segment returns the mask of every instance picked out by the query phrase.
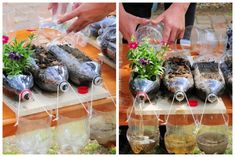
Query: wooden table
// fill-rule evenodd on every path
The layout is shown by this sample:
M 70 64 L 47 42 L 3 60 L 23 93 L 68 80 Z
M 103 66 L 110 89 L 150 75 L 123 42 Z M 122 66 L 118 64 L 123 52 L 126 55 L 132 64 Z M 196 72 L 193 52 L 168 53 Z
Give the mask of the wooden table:
M 127 125 L 126 119 L 127 115 L 126 113 L 128 108 L 133 104 L 133 98 L 129 90 L 128 84 L 129 82 L 130 74 L 131 70 L 129 67 L 129 63 L 127 59 L 127 57 L 128 45 L 124 44 L 122 46 L 119 54 L 120 56 L 120 69 L 119 67 L 120 73 L 119 71 L 120 77 L 119 82 L 120 86 L 119 95 L 119 125 Z M 229 124 L 232 125 L 232 101 L 229 95 L 223 95 L 222 98 L 227 110 L 227 112 L 229 115 Z M 191 52 L 192 56 L 193 55 L 197 54 L 197 52 Z M 179 49 L 182 47 L 178 46 L 177 45 L 177 49 Z
M 3 137 L 9 136 L 15 134 L 16 128 L 14 125 L 16 121 L 15 113 L 5 104 L 3 102 Z M 102 73 L 102 77 L 107 89 L 108 89 L 111 94 L 115 99 L 116 91 L 116 71 L 112 68 L 104 64 L 103 63 L 101 69 Z M 99 51 L 98 49 L 88 44 L 84 47 L 81 47 L 77 46 L 80 50 L 84 52 L 90 57 L 95 60 L 97 60 Z M 26 38 L 27 38 L 30 33 L 29 31 L 25 30 L 21 30 L 17 32 L 16 33 L 16 37 L 18 40 L 22 40 Z M 93 104 L 95 106 L 99 106 L 101 105 L 105 107 L 106 105 L 113 104 L 111 100 L 109 99 L 102 99 L 100 100 L 94 101 Z M 61 109 L 60 108 L 60 112 L 71 112 L 75 109 L 79 108 L 83 109 L 81 105 L 72 105 L 74 106 L 65 107 Z M 39 113 L 36 115 L 31 115 L 34 116 L 38 116 L 38 114 L 42 114 L 43 113 Z

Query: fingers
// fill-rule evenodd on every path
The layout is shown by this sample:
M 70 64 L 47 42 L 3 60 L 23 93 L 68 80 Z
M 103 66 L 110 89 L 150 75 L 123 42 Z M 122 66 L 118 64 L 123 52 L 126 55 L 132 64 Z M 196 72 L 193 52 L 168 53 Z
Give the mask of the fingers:
M 155 19 L 151 21 L 153 25 L 154 23 L 155 25 L 161 22 L 161 20 L 162 22 L 164 18 L 164 14 L 159 15 L 156 19 Z
M 67 30 L 67 33 L 69 33 L 76 29 L 79 25 L 77 24 L 81 23 L 79 18 L 76 18 L 78 19 L 74 21 Z
M 174 43 L 177 38 L 178 33 L 177 29 L 172 29 L 169 37 L 168 43 L 170 44 Z
M 179 34 L 179 38 L 182 39 L 184 38 L 184 32 L 186 31 L 182 30 Z
M 54 5 L 55 4 L 57 3 L 49 3 L 48 6 L 48 10 L 52 9 Z
M 81 23 L 74 31 L 74 32 L 78 32 L 85 28 L 88 24 L 91 24 L 87 21 L 83 21 L 85 22 L 81 22 Z
M 169 38 L 171 33 L 171 28 L 169 26 L 165 25 L 163 32 L 163 41 L 164 43 L 168 43 Z
M 74 10 L 62 17 L 58 20 L 59 25 L 60 24 L 72 19 L 73 18 L 77 16 L 79 16 L 78 8 Z
M 63 3 L 62 5 L 61 12 L 62 14 L 66 13 L 67 9 L 68 3 Z
M 89 21 L 84 20 L 81 18 L 77 18 L 77 20 L 75 20 L 67 30 L 67 33 L 69 33 L 73 31 L 73 32 L 77 32 L 81 30 L 89 24 Z
M 58 3 L 50 3 L 48 6 L 48 10 L 52 10 L 52 15 L 55 15 L 57 13 L 58 7 Z
M 147 24 L 151 21 L 149 19 L 143 18 L 139 18 L 139 16 L 136 20 L 138 24 Z
M 123 34 L 124 39 L 126 39 L 129 44 L 131 41 L 131 39 L 132 33 L 128 32 L 125 34 Z
M 74 10 L 82 4 L 80 3 L 73 3 L 72 10 Z

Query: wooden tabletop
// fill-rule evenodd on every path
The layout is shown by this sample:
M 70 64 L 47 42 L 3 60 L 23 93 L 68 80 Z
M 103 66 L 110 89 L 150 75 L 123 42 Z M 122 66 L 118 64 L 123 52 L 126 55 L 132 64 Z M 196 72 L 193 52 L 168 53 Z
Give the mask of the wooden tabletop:
M 119 75 L 120 79 L 119 80 L 120 87 L 119 94 L 119 125 L 127 125 L 126 119 L 127 115 L 126 113 L 128 108 L 133 104 L 133 97 L 130 92 L 129 89 L 128 85 L 130 76 L 131 69 L 129 67 L 129 63 L 127 59 L 128 44 L 123 44 L 121 48 L 120 49 L 120 54 L 119 52 L 120 58 L 120 66 L 119 71 L 120 69 Z M 229 123 L 231 126 L 232 122 L 232 101 L 229 95 L 223 95 L 222 98 L 225 105 L 228 113 L 229 115 Z M 197 55 L 197 52 L 195 52 L 191 51 L 191 55 Z M 177 49 L 181 49 L 181 47 L 177 45 Z M 174 48 L 176 48 L 175 46 Z
M 15 113 L 5 104 L 3 102 L 3 135 L 4 137 L 9 136 L 14 134 L 16 130 L 16 126 L 15 128 L 14 125 L 16 121 Z M 115 97 L 116 93 L 116 73 L 115 69 L 112 68 L 105 64 L 102 64 L 101 69 L 102 76 L 104 83 L 111 94 L 111 95 Z M 88 56 L 94 60 L 98 61 L 98 55 L 100 52 L 99 50 L 91 45 L 87 44 L 85 47 L 75 46 L 77 47 L 82 51 L 88 55 Z M 16 33 L 16 38 L 20 40 L 27 38 L 30 33 L 29 31 L 25 30 L 21 30 L 17 32 Z M 94 102 L 93 101 L 93 105 L 100 105 L 104 106 L 109 104 L 112 103 L 110 99 L 101 99 L 103 100 L 98 100 Z M 59 110 L 66 112 L 73 110 L 75 108 L 81 107 L 82 109 L 81 105 L 72 105 L 74 106 L 66 107 Z

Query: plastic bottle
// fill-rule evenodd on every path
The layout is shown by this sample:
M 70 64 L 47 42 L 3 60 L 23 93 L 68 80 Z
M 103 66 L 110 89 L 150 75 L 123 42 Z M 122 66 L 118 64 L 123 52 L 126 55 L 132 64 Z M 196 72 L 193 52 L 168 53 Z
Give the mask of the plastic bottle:
M 67 90 L 69 86 L 67 82 L 68 78 L 68 71 L 66 66 L 64 65 L 51 54 L 50 53 L 52 52 L 47 52 L 44 48 L 40 47 L 34 47 L 34 56 L 33 54 L 34 59 L 32 58 L 31 62 L 31 66 L 30 70 L 31 70 L 35 80 L 35 83 L 42 89 L 51 92 L 56 92 L 59 86 L 60 91 L 65 91 Z M 46 65 L 44 66 L 42 68 L 42 65 Z M 54 61 L 54 65 L 53 63 Z
M 194 87 L 194 83 L 193 76 L 191 70 L 191 64 L 188 58 L 190 57 L 180 56 L 172 56 L 165 61 L 164 64 L 165 74 L 164 72 L 163 83 L 164 85 L 170 93 L 175 94 L 176 98 L 176 100 L 181 101 L 185 98 L 185 93 L 189 91 Z M 180 54 L 180 53 L 183 54 L 180 52 L 175 52 L 173 53 Z
M 88 57 L 83 54 L 79 49 L 73 48 L 67 45 L 63 45 L 52 44 L 48 45 L 48 50 L 53 54 L 66 66 L 67 66 L 69 73 L 69 77 L 71 81 L 77 85 L 89 85 L 93 82 L 95 85 L 99 85 L 102 81 L 101 75 L 100 72 L 100 66 L 97 62 L 93 61 Z
M 28 73 L 14 76 L 5 76 L 3 73 L 3 89 L 10 93 L 13 93 L 16 97 L 17 95 L 17 99 L 25 100 L 29 100 L 31 95 L 31 91 L 30 90 L 33 86 L 34 84 L 33 77 L 31 73 L 27 72 Z
M 211 56 L 212 54 L 207 55 L 209 56 L 205 56 L 205 55 L 198 58 L 196 60 L 193 66 L 194 70 L 193 71 L 196 92 L 197 94 L 203 101 L 207 99 L 211 103 L 216 101 L 218 96 L 222 95 L 224 91 L 225 87 L 225 81 L 223 77 L 221 70 L 220 72 L 219 64 L 216 58 L 214 58 Z
M 160 77 L 157 76 L 155 80 L 142 79 L 136 78 L 135 73 L 132 73 L 129 83 L 129 88 L 131 92 L 134 97 L 137 97 L 138 100 L 147 100 L 147 96 L 151 99 L 155 98 L 156 95 L 158 90 L 160 87 Z
M 157 24 L 159 25 L 155 25 L 148 23 L 150 24 L 143 25 L 139 25 L 137 28 L 135 35 L 138 42 L 139 43 L 143 42 L 144 38 L 146 38 L 146 37 L 150 39 L 150 41 L 149 41 L 152 46 L 157 50 L 159 50 L 161 48 L 161 44 L 163 37 L 162 33 L 163 31 L 163 24 L 161 23 Z

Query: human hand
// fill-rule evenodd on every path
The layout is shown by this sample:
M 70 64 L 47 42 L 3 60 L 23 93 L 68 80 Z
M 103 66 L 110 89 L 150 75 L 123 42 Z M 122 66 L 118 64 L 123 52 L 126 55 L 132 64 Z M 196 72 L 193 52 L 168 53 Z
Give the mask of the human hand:
M 62 17 L 58 20 L 58 24 L 63 23 L 76 17 L 77 17 L 76 19 L 70 26 L 67 30 L 68 33 L 74 31 L 72 32 L 77 32 L 81 30 L 89 24 L 95 22 L 96 22 L 102 19 L 106 16 L 111 12 L 115 10 L 115 3 L 82 3 L 75 9 L 69 13 Z
M 49 3 L 48 8 L 48 10 L 52 10 L 52 15 L 56 15 L 59 8 L 59 5 L 61 5 L 61 13 L 59 14 L 64 14 L 65 13 L 67 9 L 68 3 L 59 3 L 61 4 L 57 3 Z
M 52 15 L 56 15 L 57 12 L 59 7 L 59 3 L 53 3 L 49 3 L 48 8 L 48 10 L 52 10 Z M 65 14 L 69 3 L 60 3 L 62 5 L 61 9 L 61 13 L 59 14 Z M 72 10 L 73 10 L 80 6 L 81 3 L 73 3 L 72 6 Z
M 131 36 L 135 34 L 136 28 L 138 24 L 145 24 L 149 22 L 149 20 L 144 18 L 140 18 L 136 16 L 130 14 L 125 11 L 122 5 L 120 5 L 120 9 L 119 13 L 120 15 L 120 19 L 119 23 L 120 31 L 125 39 L 129 42 L 127 43 L 131 42 Z
M 162 22 L 164 23 L 163 38 L 163 42 L 168 43 L 174 43 L 176 39 L 178 39 L 183 38 L 185 29 L 185 14 L 189 6 L 189 3 L 173 3 L 167 10 L 160 15 L 154 20 L 151 22 L 154 24 L 159 24 L 157 23 Z

